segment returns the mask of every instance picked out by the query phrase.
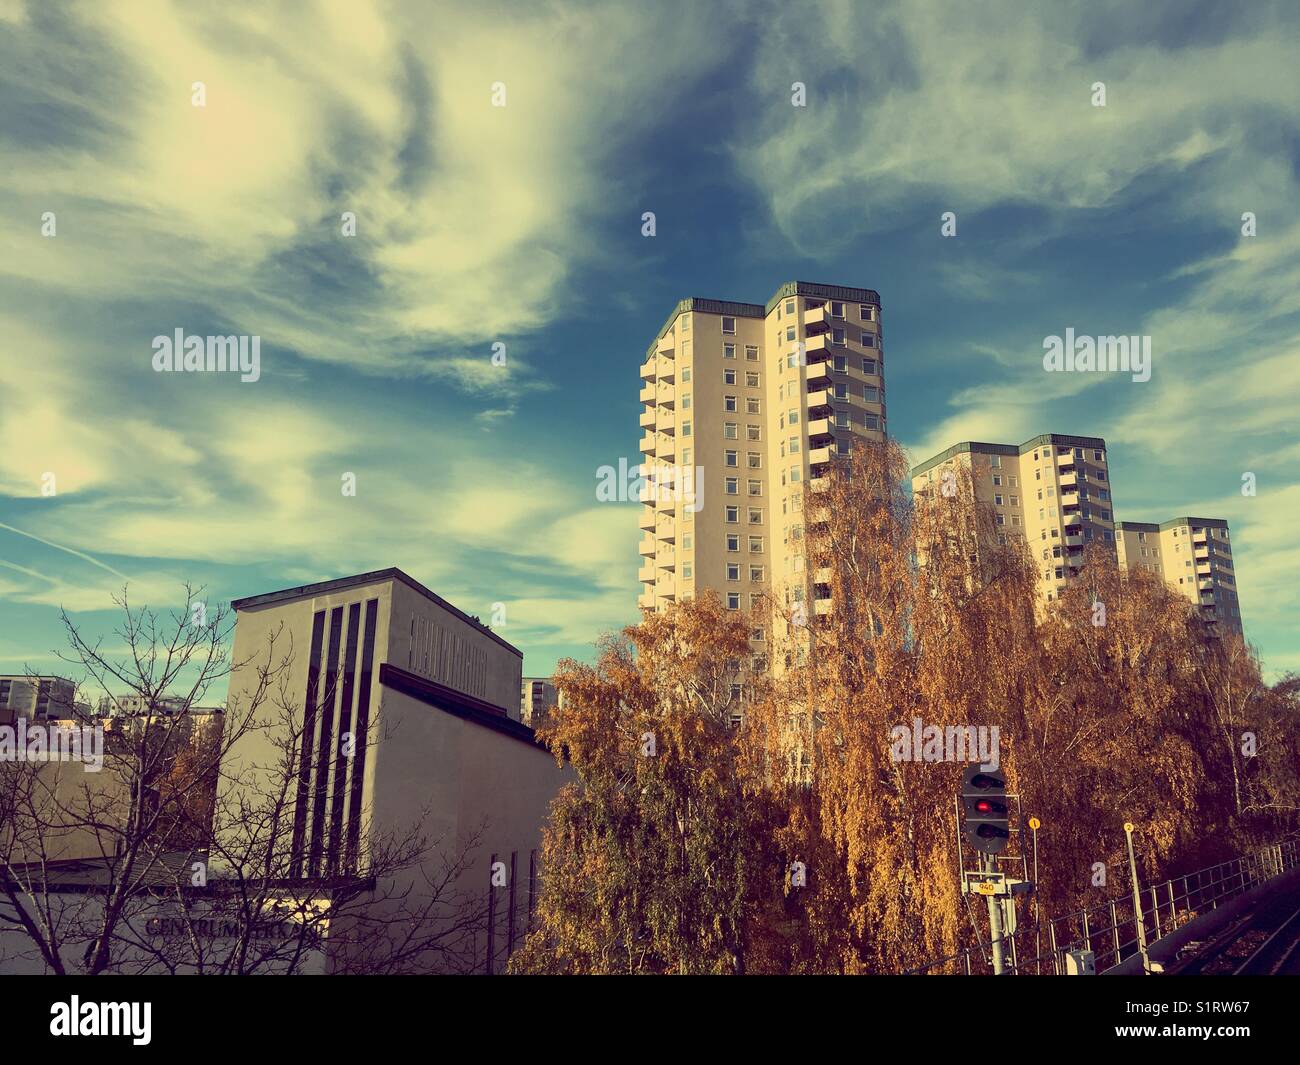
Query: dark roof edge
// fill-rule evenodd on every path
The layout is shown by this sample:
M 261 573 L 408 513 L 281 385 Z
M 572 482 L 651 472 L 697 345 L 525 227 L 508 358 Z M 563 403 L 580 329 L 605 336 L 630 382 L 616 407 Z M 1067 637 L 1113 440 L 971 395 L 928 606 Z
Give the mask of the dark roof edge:
M 456 607 L 398 568 L 390 567 L 385 569 L 237 599 L 232 601 L 231 606 L 236 611 L 273 604 L 310 596 L 314 597 L 362 585 L 388 580 L 398 580 L 457 617 L 471 627 L 488 636 L 500 645 L 522 659 L 523 652 Z
M 915 477 L 961 453 L 973 452 L 983 454 L 1020 455 L 1036 447 L 1040 447 L 1048 444 L 1105 450 L 1106 444 L 1104 438 L 1050 433 L 1036 436 L 1018 445 L 972 441 L 963 441 L 928 459 L 912 469 L 911 476 Z
M 549 750 L 535 738 L 534 729 L 511 718 L 499 707 L 429 680 L 384 662 L 380 667 L 379 678 L 380 684 L 440 710 L 499 732 L 530 745 L 549 755 Z

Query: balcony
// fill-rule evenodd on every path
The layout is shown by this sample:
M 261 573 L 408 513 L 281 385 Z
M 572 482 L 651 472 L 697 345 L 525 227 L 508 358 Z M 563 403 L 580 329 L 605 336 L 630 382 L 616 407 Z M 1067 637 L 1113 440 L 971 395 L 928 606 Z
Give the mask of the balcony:
M 656 455 L 656 438 L 654 434 L 647 433 L 641 439 L 640 448 L 641 454 L 652 456 Z
M 820 389 L 812 392 L 807 395 L 807 404 L 810 416 L 814 410 L 830 409 L 833 402 L 833 395 L 831 391 L 827 389 Z
M 650 359 L 641 365 L 640 370 L 640 379 L 653 381 L 655 379 L 657 368 L 656 360 Z
M 1077 473 L 1072 469 L 1068 472 L 1061 472 L 1059 482 L 1063 493 L 1066 488 L 1073 488 L 1077 490 L 1079 477 Z
M 1211 577 L 1201 577 L 1198 582 L 1198 588 L 1203 591 L 1206 590 L 1212 590 L 1215 586 L 1215 580 Z
M 819 447 L 821 448 L 810 449 L 808 453 L 808 460 L 811 466 L 821 465 L 829 462 L 833 456 L 833 449 L 829 447 Z
M 807 427 L 808 436 L 810 439 L 829 436 L 832 434 L 834 427 L 830 418 L 818 418 L 809 421 Z
M 1082 547 L 1084 544 L 1084 537 L 1081 535 L 1068 535 L 1063 538 L 1067 547 Z
M 666 433 L 660 433 L 657 438 L 657 457 L 671 462 L 675 457 L 676 453 L 676 446 L 674 437 Z
M 645 404 L 649 405 L 655 403 L 656 393 L 656 388 L 654 384 L 648 384 L 642 387 L 638 394 L 640 401 Z
M 656 399 L 659 405 L 672 410 L 675 406 L 675 388 L 670 384 L 664 383 L 660 383 L 657 392 Z
M 830 483 L 829 478 L 823 477 L 813 477 L 806 482 L 810 491 L 814 493 L 824 491 L 829 487 Z
M 1080 502 L 1080 498 L 1079 493 L 1075 487 L 1068 490 L 1063 486 L 1059 496 L 1060 502 L 1063 507 L 1071 507 L 1078 506 Z
M 814 615 L 826 616 L 832 613 L 832 600 L 828 597 L 823 598 L 819 598 L 814 601 Z
M 832 321 L 838 321 L 838 319 L 831 319 L 829 305 L 821 305 L 814 307 L 807 308 L 804 313 L 804 324 L 806 333 L 812 334 L 824 331 L 829 328 Z
M 844 349 L 843 342 L 837 344 L 832 341 L 832 334 L 828 332 L 813 336 L 809 336 L 805 343 L 809 363 L 827 358 L 837 350 L 843 353 Z
M 653 563 L 641 567 L 638 573 L 638 580 L 643 583 L 653 584 L 655 580 L 655 568 Z
M 817 391 L 829 389 L 832 381 L 832 370 L 829 362 L 820 362 L 808 365 L 806 374 L 807 390 L 810 394 Z
M 675 351 L 675 339 L 672 333 L 668 333 L 658 339 L 656 347 L 657 352 L 661 355 L 666 355 L 671 357 Z
M 666 409 L 661 407 L 658 411 L 658 416 L 655 425 L 650 428 L 656 428 L 658 432 L 670 436 L 675 436 L 676 424 L 675 412 L 670 409 Z
M 642 538 L 639 544 L 638 552 L 642 557 L 653 558 L 656 552 L 656 541 L 652 534 Z
M 639 526 L 641 530 L 652 534 L 655 526 L 655 516 L 653 507 L 647 506 L 643 506 Z M 652 542 L 652 537 L 649 537 L 642 541 L 643 546 L 648 541 Z
M 637 602 L 638 608 L 654 610 L 654 595 L 652 591 L 643 593 L 638 596 Z
M 656 410 L 652 408 L 645 411 L 640 415 L 639 424 L 643 429 L 654 429 L 658 415 Z
M 675 366 L 674 361 L 668 358 L 660 358 L 657 370 L 657 376 L 660 381 L 672 383 L 675 379 Z
M 660 521 L 656 536 L 659 541 L 675 544 L 676 538 L 676 521 L 670 518 Z
M 671 573 L 675 573 L 676 565 L 676 559 L 675 552 L 661 553 L 657 563 L 658 567 Z

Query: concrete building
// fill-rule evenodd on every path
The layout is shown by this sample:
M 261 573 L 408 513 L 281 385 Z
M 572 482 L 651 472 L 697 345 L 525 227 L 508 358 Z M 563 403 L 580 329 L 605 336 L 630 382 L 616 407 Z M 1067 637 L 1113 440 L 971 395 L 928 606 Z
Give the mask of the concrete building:
M 807 498 L 835 455 L 847 454 L 854 439 L 883 440 L 886 422 L 880 298 L 873 290 L 792 281 L 781 286 L 765 305 L 689 297 L 678 303 L 651 344 L 641 368 L 641 449 L 649 486 L 639 522 L 642 530 L 639 607 L 653 610 L 712 588 L 730 609 L 758 608 L 765 596 L 803 596 L 805 583 L 804 514 Z M 756 655 L 765 655 L 769 634 L 757 627 L 753 643 Z
M 57 677 L 18 675 L 2 675 L 0 679 L 0 724 L 11 723 L 20 715 L 35 721 L 51 721 L 74 717 L 75 685 L 72 681 Z
M 560 695 L 550 678 L 524 677 L 521 684 L 520 720 L 531 728 L 537 728 L 546 718 L 553 709 L 563 704 Z
M 484 910 L 485 939 L 476 945 L 480 970 L 499 971 L 523 935 L 537 885 L 540 834 L 552 798 L 569 775 L 534 738 L 533 730 L 516 719 L 522 682 L 522 652 L 400 570 L 388 569 L 236 600 L 235 662 L 263 661 L 274 633 L 280 648 L 288 636 L 297 650 L 287 684 L 300 700 L 301 747 L 290 829 L 285 832 L 289 875 L 312 878 L 365 872 L 374 847 L 415 825 L 446 854 L 471 850 L 456 880 L 458 890 Z M 230 753 L 232 776 L 248 766 L 267 765 L 275 756 L 267 737 L 249 738 Z M 257 690 L 258 672 L 250 663 L 232 674 L 226 716 L 237 714 Z
M 1025 538 L 1039 566 L 1039 593 L 1044 601 L 1052 601 L 1079 570 L 1086 548 L 1096 544 L 1114 556 L 1116 550 L 1112 492 L 1105 441 L 1098 437 L 1044 434 L 1018 445 L 962 441 L 912 469 L 913 492 L 943 491 L 945 471 L 961 468 L 970 473 L 976 500 L 991 507 L 999 541 L 1006 544 L 1012 536 Z
M 1222 518 L 1177 517 L 1161 523 L 1121 522 L 1118 527 L 1118 555 L 1121 566 L 1128 570 L 1145 569 L 1160 576 L 1196 606 L 1202 618 L 1221 631 L 1243 634 L 1228 525 Z

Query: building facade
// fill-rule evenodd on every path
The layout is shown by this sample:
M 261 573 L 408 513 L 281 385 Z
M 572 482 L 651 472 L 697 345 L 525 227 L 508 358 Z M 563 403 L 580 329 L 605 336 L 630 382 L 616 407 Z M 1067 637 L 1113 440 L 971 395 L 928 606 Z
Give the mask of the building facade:
M 1118 527 L 1118 552 L 1120 565 L 1128 570 L 1144 569 L 1158 575 L 1195 605 L 1201 617 L 1220 631 L 1244 635 L 1237 591 L 1228 524 L 1225 520 L 1215 518 L 1177 517 L 1161 523 L 1121 522 Z
M 562 697 L 550 678 L 532 677 L 523 677 L 521 685 L 520 720 L 531 728 L 536 728 L 546 720 L 552 710 L 562 704 Z
M 73 718 L 75 710 L 75 683 L 64 678 L 21 675 L 0 675 L 0 724 L 11 723 L 20 715 L 34 721 L 53 721 Z
M 998 541 L 1006 544 L 1011 537 L 1025 538 L 1039 566 L 1038 585 L 1041 599 L 1051 602 L 1079 571 L 1088 546 L 1096 545 L 1113 556 L 1117 555 L 1113 497 L 1105 441 L 1101 437 L 1043 434 L 1018 445 L 962 441 L 912 469 L 913 493 L 945 490 L 945 472 L 961 469 L 969 473 L 976 500 L 992 509 Z
M 641 449 L 648 486 L 640 518 L 641 592 L 637 605 L 650 611 L 713 589 L 731 610 L 757 609 L 767 595 L 802 595 L 805 584 L 804 510 L 833 456 L 847 454 L 854 439 L 884 439 L 886 416 L 880 297 L 874 290 L 792 281 L 781 286 L 765 305 L 687 298 L 678 303 L 651 344 L 641 368 Z M 756 654 L 764 654 L 769 634 L 756 627 L 753 644 Z
M 297 650 L 285 684 L 297 697 L 301 747 L 286 846 L 289 877 L 315 878 L 366 872 L 374 847 L 417 826 L 443 856 L 453 854 L 465 864 L 455 877 L 455 889 L 482 911 L 484 940 L 476 945 L 479 971 L 500 971 L 510 952 L 521 942 L 537 883 L 541 830 L 552 798 L 570 775 L 518 719 L 523 657 L 519 650 L 397 568 L 236 600 L 235 662 L 245 664 L 231 676 L 227 716 L 244 712 L 260 681 L 253 663 L 264 660 L 274 634 L 279 648 L 288 637 Z M 275 764 L 274 734 L 243 739 L 228 754 L 232 779 L 249 766 Z M 414 886 L 446 875 L 445 868 L 408 874 Z M 380 883 L 379 896 L 391 897 L 394 885 Z

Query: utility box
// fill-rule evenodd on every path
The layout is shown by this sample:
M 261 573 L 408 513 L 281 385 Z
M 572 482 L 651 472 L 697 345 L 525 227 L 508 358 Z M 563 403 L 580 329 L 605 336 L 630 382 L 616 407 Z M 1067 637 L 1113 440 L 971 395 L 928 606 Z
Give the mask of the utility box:
M 1090 950 L 1075 950 L 1066 952 L 1064 956 L 1066 975 L 1095 975 L 1095 953 Z

